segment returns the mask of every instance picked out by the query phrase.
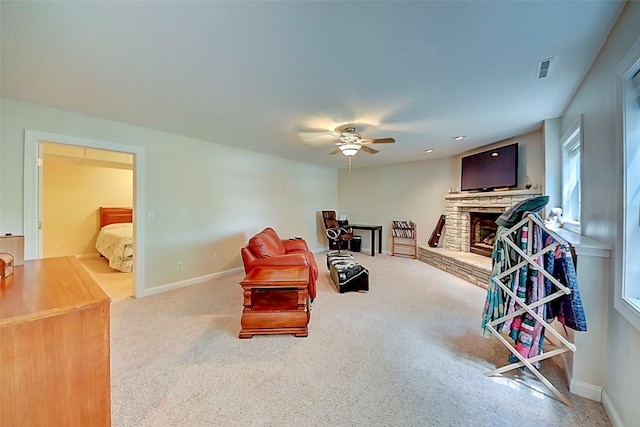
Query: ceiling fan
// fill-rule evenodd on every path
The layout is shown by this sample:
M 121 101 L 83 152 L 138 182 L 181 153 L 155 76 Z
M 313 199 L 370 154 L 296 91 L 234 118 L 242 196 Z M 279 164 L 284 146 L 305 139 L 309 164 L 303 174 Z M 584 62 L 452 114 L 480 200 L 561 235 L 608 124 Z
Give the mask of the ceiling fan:
M 338 148 L 328 154 L 332 155 L 340 152 L 349 158 L 355 156 L 361 150 L 373 154 L 379 153 L 379 151 L 368 146 L 369 144 L 387 143 L 394 143 L 396 139 L 392 138 L 363 139 L 360 133 L 357 132 L 354 126 L 350 125 L 347 125 L 336 128 L 335 130 L 338 134 L 339 141 L 335 143 Z

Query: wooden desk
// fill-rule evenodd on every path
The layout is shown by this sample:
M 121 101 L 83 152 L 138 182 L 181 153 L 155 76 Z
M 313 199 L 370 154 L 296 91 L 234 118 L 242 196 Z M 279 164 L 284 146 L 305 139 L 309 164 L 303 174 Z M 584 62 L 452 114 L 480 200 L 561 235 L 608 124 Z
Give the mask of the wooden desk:
M 375 232 L 377 229 L 378 233 L 378 253 L 382 253 L 381 247 L 382 241 L 382 225 L 374 225 L 352 224 L 348 224 L 352 229 L 371 230 L 371 256 L 375 256 L 375 242 L 376 244 Z
M 13 275 L 6 278 L 0 285 L 0 421 L 3 427 L 24 426 L 111 426 L 110 377 L 110 300 L 73 256 L 26 261 L 23 266 L 15 267 Z
M 308 322 L 310 317 L 308 288 L 309 272 L 309 267 L 305 266 L 278 267 L 266 266 L 259 266 L 252 269 L 240 284 L 243 288 L 244 306 L 241 321 L 242 329 L 238 338 L 251 338 L 255 335 L 264 334 L 294 334 L 298 337 L 308 337 Z

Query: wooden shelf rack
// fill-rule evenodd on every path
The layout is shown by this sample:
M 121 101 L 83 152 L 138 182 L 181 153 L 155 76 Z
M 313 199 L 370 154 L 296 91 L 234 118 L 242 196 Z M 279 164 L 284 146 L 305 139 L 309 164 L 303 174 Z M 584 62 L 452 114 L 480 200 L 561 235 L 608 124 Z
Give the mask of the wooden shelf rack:
M 407 256 L 413 258 L 417 258 L 417 225 L 411 221 L 392 221 L 392 256 Z

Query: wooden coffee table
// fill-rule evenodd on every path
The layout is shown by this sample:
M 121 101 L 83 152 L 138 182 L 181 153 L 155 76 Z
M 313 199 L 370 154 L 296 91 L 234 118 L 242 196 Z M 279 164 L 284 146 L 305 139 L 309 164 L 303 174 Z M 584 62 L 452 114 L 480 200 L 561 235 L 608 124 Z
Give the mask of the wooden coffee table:
M 274 334 L 293 334 L 297 337 L 308 337 L 308 324 L 310 316 L 309 306 L 310 302 L 308 293 L 309 267 L 305 266 L 284 266 L 280 267 L 266 266 L 259 266 L 252 269 L 240 283 L 244 291 L 243 311 L 241 321 L 242 329 L 239 334 L 239 338 L 251 338 L 255 335 Z

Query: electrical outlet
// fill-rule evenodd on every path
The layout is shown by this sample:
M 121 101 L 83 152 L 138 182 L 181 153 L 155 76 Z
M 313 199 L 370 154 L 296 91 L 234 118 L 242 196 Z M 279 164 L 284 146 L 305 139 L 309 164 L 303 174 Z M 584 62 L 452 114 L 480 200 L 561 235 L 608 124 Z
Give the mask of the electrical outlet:
M 218 260 L 218 255 L 219 254 L 215 253 L 212 255 L 212 259 L 213 263 L 216 263 Z
M 183 270 L 183 263 L 184 262 L 181 261 L 177 262 L 177 270 Z
M 56 243 L 53 246 L 53 250 L 56 251 L 58 251 L 60 249 L 60 245 Z

